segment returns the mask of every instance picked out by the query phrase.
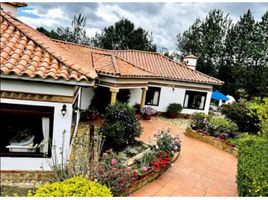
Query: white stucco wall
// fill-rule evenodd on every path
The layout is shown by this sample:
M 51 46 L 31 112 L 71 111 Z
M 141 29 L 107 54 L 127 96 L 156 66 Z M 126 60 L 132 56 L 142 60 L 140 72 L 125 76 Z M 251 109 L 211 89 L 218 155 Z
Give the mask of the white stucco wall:
M 65 96 L 73 96 L 77 87 L 70 85 L 55 84 L 38 82 L 25 81 L 19 80 L 5 79 L 1 79 L 1 90 L 6 91 L 22 92 L 40 94 L 56 95 Z
M 54 107 L 53 130 L 53 134 L 52 145 L 56 145 L 56 151 L 58 160 L 62 159 L 61 158 L 60 153 L 62 145 L 64 144 L 64 159 L 66 162 L 69 153 L 70 145 L 70 135 L 73 109 L 72 108 L 72 103 L 63 103 L 49 102 L 41 101 L 19 100 L 15 99 L 1 98 L 1 103 L 39 106 Z M 56 95 L 69 96 L 73 96 L 76 87 L 72 86 L 67 86 L 55 84 L 49 84 L 33 82 L 6 80 L 1 79 L 1 90 L 14 91 L 29 93 L 35 93 Z M 47 158 L 7 157 L 1 157 L 1 170 L 50 170 L 48 162 L 51 162 L 51 159 Z M 64 104 L 66 105 L 67 112 L 65 116 L 62 116 L 61 109 Z M 65 134 L 62 133 L 65 132 Z
M 79 108 L 83 109 L 87 109 L 88 107 L 91 103 L 91 101 L 94 95 L 94 91 L 92 87 L 83 87 L 81 91 L 81 105 L 80 105 L 81 107 Z
M 155 109 L 160 112 L 166 112 L 167 106 L 171 103 L 178 103 L 182 105 L 183 106 L 185 95 L 186 90 L 194 91 L 207 92 L 207 96 L 206 101 L 205 108 L 204 110 L 184 109 L 183 109 L 181 113 L 186 114 L 192 114 L 195 112 L 201 112 L 208 113 L 211 96 L 212 91 L 202 90 L 197 90 L 181 88 L 176 88 L 168 87 L 152 85 L 148 85 L 154 87 L 160 87 L 161 89 L 160 95 L 159 104 L 158 106 L 144 105 L 150 107 L 151 107 Z M 131 89 L 131 95 L 129 103 L 131 106 L 135 104 L 140 102 L 142 91 L 141 89 Z
M 65 116 L 62 116 L 61 111 L 63 103 L 46 102 L 32 101 L 19 100 L 9 99 L 1 99 L 1 103 L 17 104 L 24 105 L 32 105 L 41 106 L 54 107 L 53 133 L 53 137 L 52 144 L 56 146 L 57 157 L 60 161 L 61 157 L 59 153 L 63 143 L 64 145 L 64 156 L 68 156 L 70 136 L 71 125 L 72 115 L 72 104 L 68 104 L 64 103 L 67 107 L 67 111 Z M 52 160 L 48 158 L 38 158 L 16 157 L 1 157 L 1 170 L 50 170 L 48 163 Z M 67 132 L 63 135 L 64 130 Z

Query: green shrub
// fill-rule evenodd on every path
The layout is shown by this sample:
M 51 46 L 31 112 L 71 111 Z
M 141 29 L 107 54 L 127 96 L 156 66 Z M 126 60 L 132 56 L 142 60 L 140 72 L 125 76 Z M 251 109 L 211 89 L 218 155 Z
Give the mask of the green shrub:
M 237 124 L 238 127 L 240 132 L 248 132 L 252 134 L 257 134 L 260 129 L 259 122 L 260 124 L 260 122 L 257 115 L 256 109 L 252 108 L 251 110 L 246 104 L 247 103 L 234 103 L 230 105 L 223 105 L 221 109 L 222 114 L 223 114 Z
M 196 130 L 199 129 L 203 129 L 205 128 L 207 124 L 207 120 L 209 117 L 209 116 L 203 113 L 194 113 L 192 116 L 192 118 L 191 127 Z
M 139 137 L 141 133 L 141 129 L 139 121 L 137 120 L 133 111 L 128 105 L 120 103 L 116 103 L 115 105 L 110 106 L 106 109 L 105 120 L 104 124 L 103 125 L 100 129 L 101 134 L 105 137 L 104 142 L 104 150 L 106 150 L 110 148 L 112 148 L 118 151 L 123 149 L 127 146 L 133 144 L 135 140 L 135 137 Z
M 238 145 L 239 150 L 238 161 L 238 169 L 237 180 L 239 196 L 268 196 L 268 139 L 260 137 L 254 136 L 248 136 L 239 140 Z
M 167 107 L 167 111 L 165 112 L 171 113 L 175 113 L 179 114 L 181 112 L 182 108 L 181 104 L 173 103 L 169 104 L 169 106 Z
M 41 197 L 111 197 L 112 195 L 111 191 L 107 187 L 95 182 L 86 180 L 85 178 L 79 177 L 72 177 L 72 178 L 62 181 L 63 182 L 46 183 L 38 188 L 34 194 L 29 193 L 28 196 Z
M 264 102 L 253 102 L 249 104 L 249 106 L 251 109 L 255 109 L 259 120 L 260 122 L 259 127 L 260 125 L 260 129 L 259 133 L 260 135 L 268 137 L 268 98 L 264 98 L 263 101 Z
M 212 116 L 214 117 L 210 117 L 208 121 L 210 131 L 209 129 L 208 132 L 212 134 L 216 134 L 215 136 L 217 136 L 217 134 L 223 133 L 228 133 L 227 137 L 233 137 L 237 135 L 237 132 L 238 128 L 236 124 L 229 119 L 225 119 L 227 118 Z

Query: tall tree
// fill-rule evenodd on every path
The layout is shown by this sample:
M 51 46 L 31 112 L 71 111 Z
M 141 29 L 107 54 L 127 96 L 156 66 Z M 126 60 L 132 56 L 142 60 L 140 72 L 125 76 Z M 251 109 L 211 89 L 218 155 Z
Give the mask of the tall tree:
M 225 85 L 224 84 L 223 89 L 227 91 L 231 94 L 237 97 L 250 98 L 254 96 L 263 96 L 263 95 L 267 89 L 267 75 L 265 78 L 265 75 L 267 68 L 267 12 L 263 17 L 261 22 L 255 22 L 254 17 L 249 9 L 239 20 L 236 24 L 232 26 L 228 32 L 225 43 L 226 47 L 225 48 L 226 53 L 225 58 L 225 64 L 223 67 L 228 69 L 228 78 Z M 222 69 L 221 71 L 226 71 L 226 69 Z
M 231 22 L 227 14 L 226 16 L 223 11 L 219 9 L 216 9 L 209 12 L 207 17 L 203 21 L 198 18 L 189 29 L 184 32 L 184 33 L 177 36 L 178 43 L 177 44 L 178 49 L 185 55 L 191 53 L 195 54 L 199 58 L 198 60 L 197 69 L 205 73 L 213 76 L 217 75 L 219 69 L 222 64 L 222 58 L 224 53 L 223 51 L 224 43 L 224 39 L 227 33 L 229 27 Z
M 86 18 L 79 14 L 78 16 L 74 15 L 72 22 L 70 27 L 58 27 L 55 32 L 55 30 L 48 31 L 42 27 L 36 29 L 51 38 L 56 39 L 72 42 L 80 44 L 90 44 L 90 38 L 86 36 L 86 31 L 85 27 L 86 23 Z
M 94 38 L 92 40 L 93 44 L 97 47 L 108 49 L 123 50 L 128 49 L 132 49 L 150 51 L 156 51 L 156 46 L 151 42 L 153 41 L 152 34 L 139 27 L 140 28 L 135 28 L 134 24 L 130 21 L 126 19 L 122 19 L 113 25 L 106 28 L 105 27 L 101 34 L 96 34 Z

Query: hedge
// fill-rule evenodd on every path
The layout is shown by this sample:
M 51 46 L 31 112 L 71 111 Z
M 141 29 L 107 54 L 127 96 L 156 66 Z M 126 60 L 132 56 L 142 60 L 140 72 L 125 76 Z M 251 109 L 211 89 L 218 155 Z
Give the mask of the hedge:
M 254 136 L 249 136 L 239 140 L 238 146 L 239 144 L 238 167 L 237 182 L 238 186 L 238 190 L 239 196 L 268 196 L 268 139 L 260 137 Z

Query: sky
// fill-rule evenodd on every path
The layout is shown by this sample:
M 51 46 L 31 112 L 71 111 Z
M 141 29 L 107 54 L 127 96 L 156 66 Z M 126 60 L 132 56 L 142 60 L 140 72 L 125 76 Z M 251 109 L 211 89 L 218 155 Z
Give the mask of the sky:
M 207 3 L 203 2 L 197 3 L 187 3 L 180 2 L 176 3 L 172 2 L 164 3 L 95 3 L 91 2 L 79 3 L 27 3 L 28 7 L 20 8 L 18 14 L 20 20 L 35 28 L 42 26 L 43 27 L 50 30 L 60 26 L 66 27 L 70 26 L 74 15 L 78 15 L 80 13 L 87 18 L 86 25 L 86 30 L 89 37 L 93 36 L 97 33 L 100 33 L 103 28 L 112 25 L 121 19 L 126 18 L 133 22 L 136 27 L 141 27 L 147 31 L 152 33 L 153 37 L 153 41 L 159 49 L 165 48 L 169 50 L 174 50 L 176 47 L 176 37 L 178 33 L 183 33 L 194 22 L 196 18 L 205 18 L 209 11 L 213 9 L 221 9 L 232 18 L 233 22 L 235 22 L 249 9 L 251 10 L 256 20 L 260 20 L 262 15 L 268 10 L 268 3 L 245 3 L 241 2 L 237 3 Z

